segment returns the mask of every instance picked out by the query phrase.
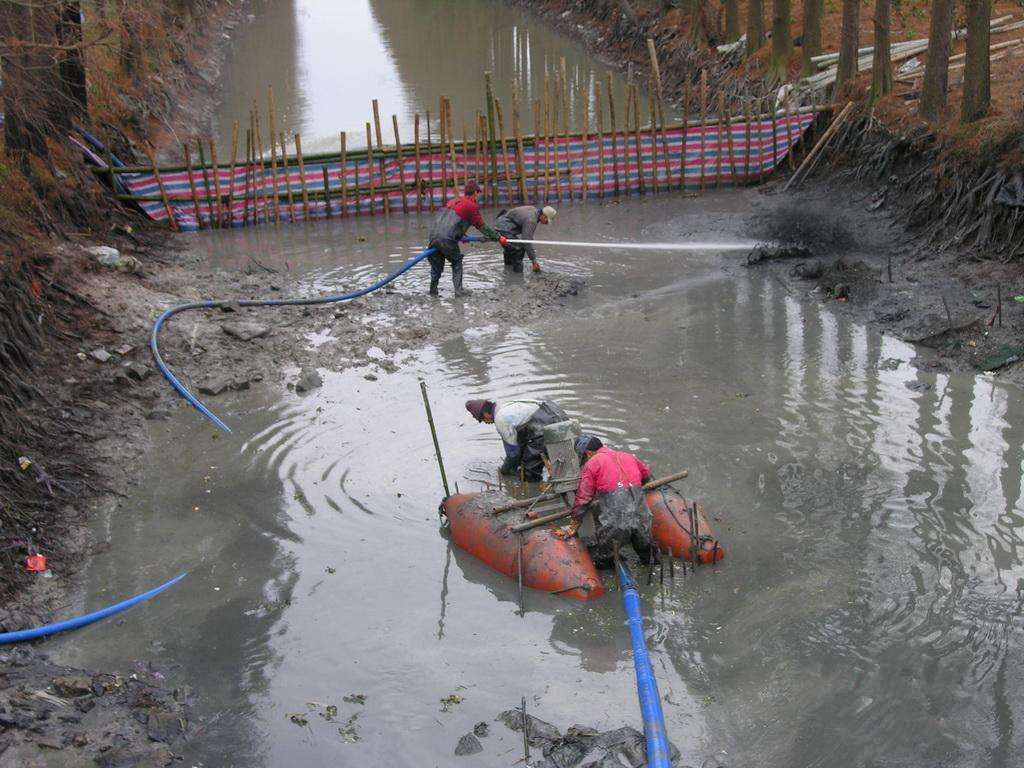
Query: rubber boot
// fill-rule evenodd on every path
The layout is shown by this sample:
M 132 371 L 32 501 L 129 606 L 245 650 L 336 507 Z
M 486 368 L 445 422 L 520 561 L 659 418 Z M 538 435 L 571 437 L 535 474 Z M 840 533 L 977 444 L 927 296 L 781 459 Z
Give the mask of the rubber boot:
M 457 264 L 452 264 L 452 276 L 455 296 L 463 296 L 471 294 L 472 291 L 463 287 L 463 267 L 461 263 Z
M 434 296 L 438 296 L 439 293 L 438 288 L 439 281 L 431 279 L 428 295 Z

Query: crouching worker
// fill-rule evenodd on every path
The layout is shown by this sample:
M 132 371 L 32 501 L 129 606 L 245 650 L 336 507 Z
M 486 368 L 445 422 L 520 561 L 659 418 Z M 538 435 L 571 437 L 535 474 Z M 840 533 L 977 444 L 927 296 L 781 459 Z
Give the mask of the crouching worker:
M 616 545 L 631 544 L 642 562 L 649 564 L 652 552 L 651 533 L 652 515 L 646 504 L 642 486 L 652 475 L 647 465 L 631 454 L 607 448 L 598 438 L 584 435 L 578 439 L 576 449 L 582 465 L 580 480 L 571 514 L 573 520 L 554 534 L 560 538 L 567 538 L 576 534 L 589 507 L 593 510 L 597 541 L 589 548 L 597 567 L 605 568 L 612 565 Z
M 466 410 L 479 422 L 495 425 L 504 445 L 505 459 L 501 467 L 501 474 L 515 475 L 522 467 L 524 480 L 531 482 L 540 482 L 543 476 L 544 464 L 544 427 L 557 422 L 566 421 L 568 417 L 562 408 L 552 401 L 522 398 L 498 403 L 490 400 L 470 400 L 465 403 Z
M 546 205 L 539 211 L 535 206 L 525 205 L 502 212 L 496 220 L 494 228 L 505 240 L 499 239 L 504 251 L 504 264 L 514 272 L 521 273 L 523 269 L 523 258 L 528 255 L 534 272 L 540 272 L 540 267 L 533 244 L 515 244 L 506 242 L 510 239 L 534 240 L 538 223 L 551 224 L 556 214 L 555 208 Z

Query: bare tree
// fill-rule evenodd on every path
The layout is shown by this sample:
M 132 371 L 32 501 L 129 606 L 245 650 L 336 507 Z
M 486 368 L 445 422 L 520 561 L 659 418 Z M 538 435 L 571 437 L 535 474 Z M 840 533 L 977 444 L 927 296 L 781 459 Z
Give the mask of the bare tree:
M 954 9 L 954 0 L 932 0 L 929 40 L 920 104 L 920 115 L 930 122 L 937 122 L 940 118 L 947 101 L 948 77 L 948 70 Z
M 781 79 L 785 79 L 789 60 L 793 50 L 793 43 L 791 31 L 791 25 L 790 0 L 773 0 L 772 41 L 772 56 L 771 61 L 772 69 Z
M 803 13 L 802 48 L 803 73 L 807 75 L 812 74 L 815 69 L 811 59 L 821 53 L 822 43 L 822 20 L 824 9 L 824 0 L 804 0 Z
M 733 42 L 739 39 L 741 35 L 741 24 L 738 0 L 724 0 L 725 18 L 725 38 L 727 42 Z
M 842 9 L 842 22 L 837 77 L 837 85 L 841 85 L 855 77 L 858 69 L 859 25 L 859 0 L 843 0 Z
M 747 33 L 747 44 L 746 48 L 748 56 L 752 56 L 763 45 L 765 37 L 764 32 L 763 9 L 763 0 L 748 0 Z
M 969 123 L 983 118 L 987 115 L 990 105 L 990 32 L 991 0 L 967 0 L 967 33 L 962 105 L 961 106 L 961 123 Z
M 872 79 L 871 100 L 875 101 L 891 93 L 893 85 L 891 50 L 891 0 L 875 0 L 874 22 L 874 46 L 872 70 Z

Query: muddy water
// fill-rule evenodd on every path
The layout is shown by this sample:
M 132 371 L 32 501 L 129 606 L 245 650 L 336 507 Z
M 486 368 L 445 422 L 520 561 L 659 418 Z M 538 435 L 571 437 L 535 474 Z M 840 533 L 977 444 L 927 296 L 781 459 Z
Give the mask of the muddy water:
M 150 426 L 155 444 L 133 496 L 101 517 L 98 534 L 112 546 L 93 560 L 76 613 L 113 602 L 188 569 L 183 585 L 122 617 L 52 642 L 70 662 L 127 667 L 134 659 L 151 658 L 196 692 L 201 726 L 185 752 L 186 765 L 281 767 L 296 765 L 451 765 L 457 738 L 527 696 L 532 712 L 559 725 L 639 725 L 631 658 L 617 592 L 585 606 L 529 591 L 525 618 L 517 615 L 515 584 L 447 545 L 435 513 L 441 493 L 417 382 L 427 380 L 450 477 L 465 491 L 495 480 L 501 449 L 493 430 L 473 423 L 460 404 L 468 397 L 532 394 L 555 398 L 592 431 L 643 456 L 660 472 L 689 468 L 686 490 L 706 503 L 729 553 L 722 565 L 643 590 L 649 640 L 670 734 L 689 764 L 793 766 L 1014 766 L 1023 747 L 1022 527 L 1022 392 L 983 377 L 931 373 L 918 351 L 852 323 L 841 310 L 792 292 L 765 272 L 745 269 L 740 256 L 709 252 L 678 254 L 544 248 L 540 255 L 547 270 L 587 277 L 588 290 L 568 307 L 509 328 L 486 324 L 395 359 L 399 372 L 323 369 L 324 387 L 304 397 L 268 384 L 212 402 L 236 433 L 219 436 L 189 408 Z M 380 276 L 423 244 L 429 217 L 399 218 L 203 235 L 194 241 L 199 256 L 227 269 L 255 269 L 251 259 L 299 273 L 308 291 L 358 285 Z M 565 240 L 722 241 L 744 238 L 755 193 L 710 193 L 698 199 L 673 197 L 565 208 L 546 236 Z M 499 299 L 504 276 L 494 250 L 476 249 L 466 262 L 475 303 Z M 517 736 L 495 723 L 472 766 L 509 766 L 521 757 Z M 426 269 L 416 268 L 397 287 L 409 294 L 426 290 Z M 436 316 L 458 318 L 463 305 L 444 297 Z M 322 333 L 298 343 L 332 344 L 326 313 Z M 440 700 L 452 693 L 464 699 L 443 712 Z
M 405 0 L 255 0 L 251 21 L 246 21 L 231 46 L 225 73 L 225 87 L 217 118 L 221 154 L 230 151 L 233 122 L 241 124 L 242 147 L 254 98 L 266 117 L 268 85 L 273 88 L 279 128 L 283 127 L 290 148 L 294 132 L 301 133 L 304 151 L 338 151 L 339 131 L 347 131 L 349 147 L 365 146 L 365 123 L 372 120 L 371 100 L 379 99 L 383 144 L 395 143 L 391 116 L 397 114 L 402 141 L 413 141 L 413 115 L 430 113 L 432 137 L 438 139 L 438 96 L 449 96 L 453 106 L 452 126 L 458 138 L 465 122 L 472 141 L 476 111 L 485 108 L 484 71 L 492 71 L 495 94 L 502 106 L 507 136 L 512 137 L 512 81 L 521 83 L 522 133 L 534 133 L 533 102 L 543 98 L 545 72 L 552 78 L 565 58 L 570 130 L 581 129 L 581 94 L 611 76 L 619 124 L 625 113 L 625 78 L 588 56 L 583 48 L 546 28 L 534 16 L 499 0 Z M 645 123 L 649 110 L 645 100 L 639 111 Z M 609 108 L 604 104 L 605 126 Z M 269 153 L 264 124 L 264 145 Z M 421 126 L 423 141 L 428 128 Z

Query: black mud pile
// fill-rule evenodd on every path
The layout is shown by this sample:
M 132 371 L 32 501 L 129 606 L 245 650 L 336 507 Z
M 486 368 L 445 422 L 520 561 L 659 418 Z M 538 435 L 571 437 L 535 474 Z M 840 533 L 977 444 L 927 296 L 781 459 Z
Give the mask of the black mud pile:
M 175 748 L 189 730 L 188 689 L 169 689 L 160 674 L 148 668 L 141 668 L 127 675 L 97 674 L 54 664 L 43 654 L 25 646 L 0 651 L 0 768 L 32 768 L 52 765 L 115 768 L 142 766 L 157 768 L 175 763 Z

